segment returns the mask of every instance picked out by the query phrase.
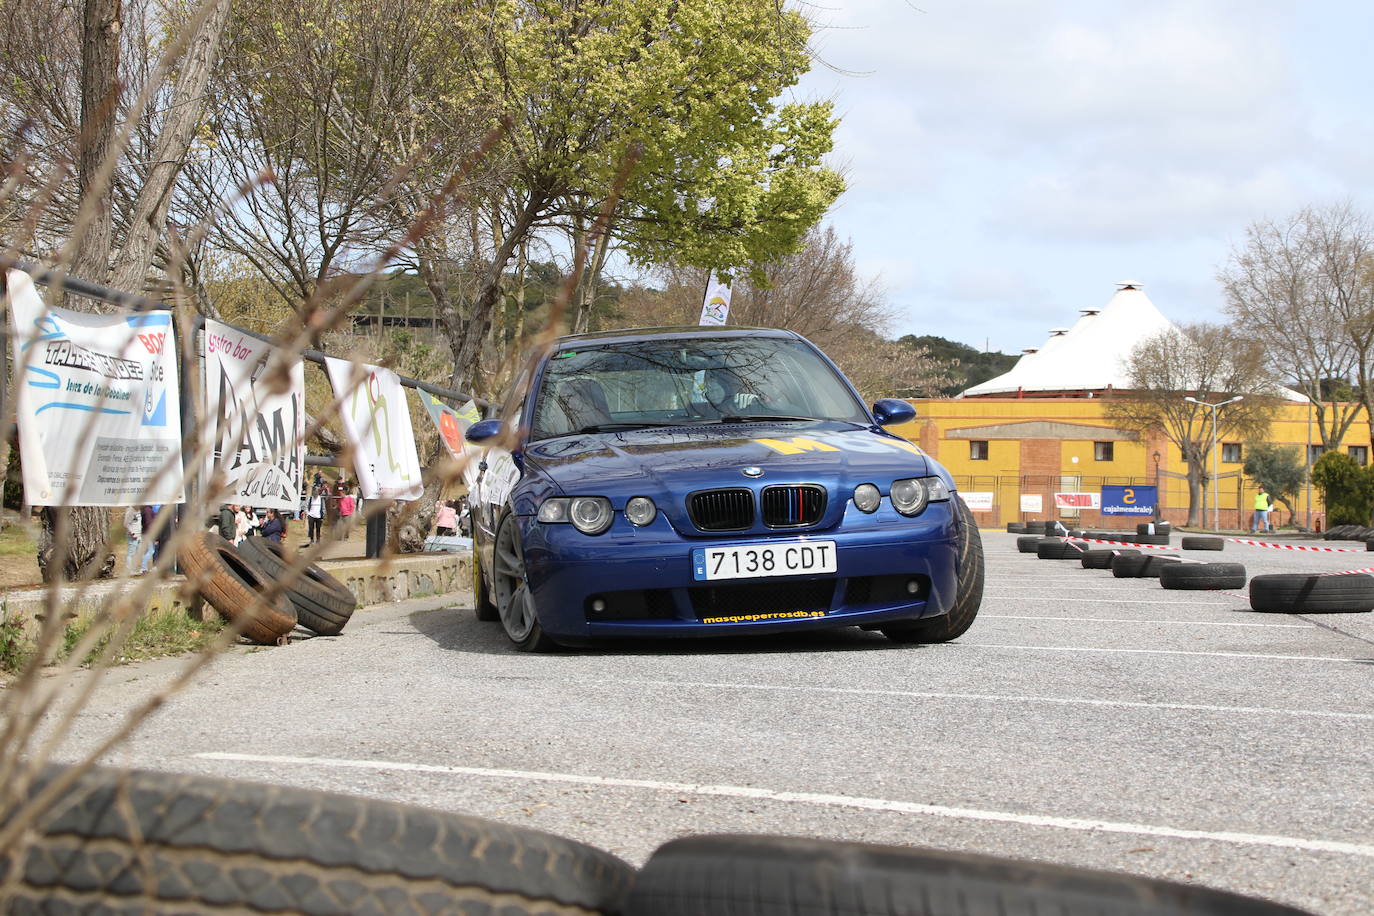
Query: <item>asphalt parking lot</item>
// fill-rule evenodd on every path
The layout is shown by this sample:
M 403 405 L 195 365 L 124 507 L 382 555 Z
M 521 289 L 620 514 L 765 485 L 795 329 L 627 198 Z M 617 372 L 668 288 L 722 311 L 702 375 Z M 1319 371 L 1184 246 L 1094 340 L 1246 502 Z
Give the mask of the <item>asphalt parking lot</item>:
M 532 657 L 511 651 L 497 625 L 476 623 L 469 609 L 414 603 L 360 615 L 342 637 L 310 639 L 283 649 L 232 652 L 178 696 L 114 758 L 129 765 L 256 779 L 379 797 L 470 813 L 577 837 L 639 863 L 663 840 L 691 832 L 766 832 L 956 849 L 1128 871 L 1250 893 L 1332 915 L 1374 913 L 1374 614 L 1284 615 L 1253 613 L 1238 595 L 1162 590 L 1154 579 L 1114 579 L 1111 573 L 1016 552 L 1015 535 L 984 531 L 989 573 L 982 612 L 968 634 L 948 646 L 904 647 L 856 630 L 761 639 L 618 645 L 605 650 Z M 120 670 L 76 723 L 66 756 L 108 732 L 125 708 L 170 678 L 178 663 L 166 660 Z M 1231 544 L 1225 552 L 1188 555 L 1244 562 L 1251 574 L 1374 567 L 1374 553 L 1302 553 Z

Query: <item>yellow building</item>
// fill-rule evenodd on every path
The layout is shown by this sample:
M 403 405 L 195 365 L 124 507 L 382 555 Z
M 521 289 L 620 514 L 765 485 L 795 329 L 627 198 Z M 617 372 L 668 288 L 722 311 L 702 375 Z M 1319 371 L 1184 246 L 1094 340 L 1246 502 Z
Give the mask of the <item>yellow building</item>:
M 1103 486 L 1157 486 L 1162 517 L 1178 525 L 1186 520 L 1189 501 L 1186 466 L 1179 449 L 1160 432 L 1148 433 L 1122 428 L 1108 417 L 1103 395 L 1126 388 L 1123 359 L 1137 342 L 1172 326 L 1135 284 L 1123 284 L 1104 309 L 1085 309 L 1072 328 L 1055 328 L 1044 346 L 1028 350 L 1011 371 L 967 390 L 958 398 L 913 400 L 917 419 L 895 429 L 947 466 L 983 527 L 999 527 L 1010 521 L 1059 518 L 1087 527 L 1128 528 L 1148 518 L 1103 514 L 1097 508 Z M 1241 472 L 1248 443 L 1221 438 L 1214 453 L 1219 527 L 1246 530 L 1258 486 Z M 1265 441 L 1308 448 L 1314 461 L 1321 443 L 1312 408 L 1299 394 L 1288 392 L 1292 399 L 1279 406 Z M 1342 446 L 1361 464 L 1369 462 L 1370 424 L 1364 419 L 1351 426 Z M 1325 527 L 1318 492 L 1301 492 L 1294 507 L 1299 524 Z M 1205 524 L 1212 524 L 1212 486 L 1204 487 Z M 1280 505 L 1274 522 L 1288 523 L 1289 515 Z

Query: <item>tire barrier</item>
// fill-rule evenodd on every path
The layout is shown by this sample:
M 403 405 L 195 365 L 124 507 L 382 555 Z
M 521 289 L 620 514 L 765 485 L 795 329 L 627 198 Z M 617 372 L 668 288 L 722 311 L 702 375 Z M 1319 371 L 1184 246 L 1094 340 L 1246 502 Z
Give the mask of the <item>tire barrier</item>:
M 1024 533 L 1026 529 L 1025 523 L 1015 522 L 1006 524 L 1006 531 L 1009 533 Z
M 1249 594 L 1251 607 L 1254 611 L 1288 613 L 1362 613 L 1374 610 L 1374 576 L 1361 573 L 1322 575 L 1288 573 L 1259 575 L 1251 578 Z
M 1042 535 L 1026 535 L 1017 538 L 1017 548 L 1019 553 L 1036 553 L 1038 544 L 1044 539 Z
M 1115 578 L 1158 578 L 1162 567 L 1169 564 L 1177 564 L 1182 562 L 1181 558 L 1168 555 L 1141 554 L 1137 555 L 1119 555 L 1111 561 L 1111 569 Z
M 1045 538 L 1037 546 L 1036 552 L 1039 559 L 1079 559 L 1086 549 L 1086 544 L 1080 541 L 1065 540 L 1057 538 Z
M 1149 522 L 1145 523 L 1138 523 L 1136 530 L 1138 535 L 1167 535 L 1171 534 L 1171 525 L 1167 522 Z
M 1244 588 L 1246 580 L 1246 569 L 1242 564 L 1225 562 L 1205 563 L 1180 563 L 1165 563 L 1160 569 L 1160 585 L 1166 589 L 1191 590 L 1223 590 Z
M 350 590 L 316 563 L 311 563 L 299 571 L 285 588 L 287 596 L 296 611 L 298 622 L 319 635 L 331 636 L 338 635 L 351 617 L 357 605 L 356 599 Z M 246 539 L 240 552 L 244 559 L 258 568 L 269 579 L 280 582 L 285 581 L 290 574 L 293 563 L 279 543 L 258 537 Z
M 1170 542 L 1170 534 L 1138 534 L 1129 539 L 1136 544 L 1155 546 L 1167 546 Z
M 365 798 L 204 777 L 97 768 L 81 776 L 51 811 L 37 821 L 31 841 L 15 844 L 0 859 L 6 878 L 7 912 L 47 912 L 59 900 L 63 912 L 141 913 L 165 916 L 176 913 L 429 913 L 621 913 L 635 875 L 631 866 L 611 854 L 573 840 L 487 820 Z M 57 778 L 64 768 L 51 765 L 40 773 L 30 797 Z
M 968 853 L 801 838 L 702 835 L 674 840 L 657 849 L 636 876 L 624 916 L 791 916 L 822 913 L 891 916 L 902 914 L 1050 914 L 1065 916 L 1112 913 L 1152 916 L 1189 913 L 1198 916 L 1308 916 L 1289 906 L 1198 886 L 1144 877 Z
M 270 601 L 263 595 L 272 587 L 270 579 L 257 566 L 245 559 L 229 541 L 210 531 L 201 531 L 190 538 L 178 553 L 178 559 L 186 573 L 188 583 L 218 612 L 233 624 L 237 625 L 244 636 L 259 644 L 274 645 L 295 627 L 297 620 L 296 610 L 284 590 Z
M 1222 551 L 1225 546 L 1225 539 L 1219 537 L 1199 536 L 1184 536 L 1181 540 L 1182 549 L 1189 550 Z
M 1115 550 L 1111 549 L 1092 549 L 1084 551 L 1081 555 L 1081 567 L 1091 569 L 1110 569 L 1113 557 L 1120 555 L 1140 555 L 1140 551 L 1128 549 Z

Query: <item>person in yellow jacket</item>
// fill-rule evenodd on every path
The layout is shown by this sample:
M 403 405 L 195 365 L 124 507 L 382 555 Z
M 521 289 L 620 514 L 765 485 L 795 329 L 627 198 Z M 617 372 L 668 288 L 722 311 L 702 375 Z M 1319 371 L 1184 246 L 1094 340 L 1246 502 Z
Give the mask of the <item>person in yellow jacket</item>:
M 1270 513 L 1273 505 L 1272 500 L 1266 489 L 1261 486 L 1260 490 L 1254 499 L 1251 532 L 1256 533 L 1273 530 L 1270 520 Z

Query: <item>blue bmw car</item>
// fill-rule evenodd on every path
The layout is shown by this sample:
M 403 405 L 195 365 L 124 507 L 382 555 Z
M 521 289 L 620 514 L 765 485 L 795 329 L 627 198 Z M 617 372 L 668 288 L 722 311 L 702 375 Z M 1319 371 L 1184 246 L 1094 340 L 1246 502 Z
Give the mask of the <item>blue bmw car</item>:
M 787 331 L 690 327 L 609 332 L 563 337 L 529 359 L 497 416 L 470 426 L 466 438 L 484 448 L 468 479 L 474 515 L 474 588 L 478 619 L 499 621 L 516 648 L 533 652 L 616 637 L 690 637 L 854 626 L 878 630 L 897 642 L 942 642 L 958 637 L 972 624 L 982 599 L 983 559 L 980 536 L 947 471 L 913 444 L 883 428 L 915 416 L 907 401 L 883 398 L 868 408 L 837 368 L 806 339 Z

